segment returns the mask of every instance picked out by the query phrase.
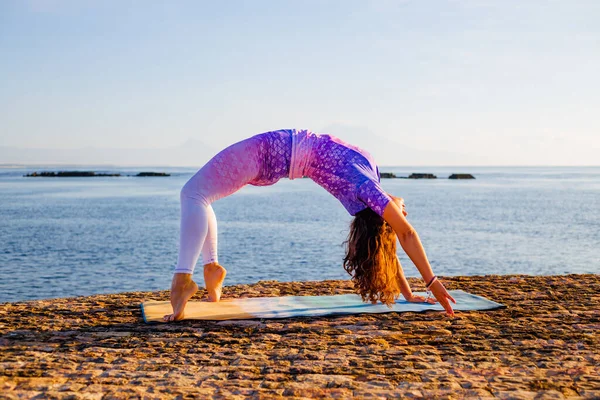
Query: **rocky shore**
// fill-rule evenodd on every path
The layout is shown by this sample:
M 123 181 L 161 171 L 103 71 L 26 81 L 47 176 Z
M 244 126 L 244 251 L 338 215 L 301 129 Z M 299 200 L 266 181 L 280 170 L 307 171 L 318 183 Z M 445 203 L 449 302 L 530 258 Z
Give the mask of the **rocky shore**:
M 163 172 L 141 172 L 135 175 L 123 175 L 119 173 L 104 173 L 92 171 L 60 171 L 56 172 L 48 171 L 44 171 L 40 172 L 35 172 L 28 174 L 24 175 L 24 177 L 57 177 L 61 178 L 82 177 L 119 177 L 124 176 L 147 177 L 167 177 L 171 175 Z
M 567 275 L 541 277 L 515 276 L 453 277 L 444 279 L 448 288 L 465 290 L 507 305 L 506 309 L 484 312 L 459 312 L 453 320 L 440 313 L 397 313 L 318 318 L 234 321 L 188 321 L 172 324 L 145 325 L 142 320 L 139 305 L 145 299 L 166 300 L 169 292 L 141 292 L 0 304 L 0 399 L 35 398 L 102 399 L 125 398 L 290 398 L 478 398 L 525 399 L 600 398 L 600 275 Z M 269 281 L 224 288 L 224 297 L 336 294 L 353 292 L 349 281 L 282 283 Z M 412 279 L 414 288 L 423 289 L 422 282 Z
M 380 179 L 393 179 L 397 178 L 404 179 L 437 179 L 436 175 L 429 173 L 413 173 L 408 176 L 397 176 L 396 174 L 389 172 L 380 172 Z M 447 178 L 452 180 L 463 179 L 476 179 L 472 174 L 459 174 L 453 173 Z

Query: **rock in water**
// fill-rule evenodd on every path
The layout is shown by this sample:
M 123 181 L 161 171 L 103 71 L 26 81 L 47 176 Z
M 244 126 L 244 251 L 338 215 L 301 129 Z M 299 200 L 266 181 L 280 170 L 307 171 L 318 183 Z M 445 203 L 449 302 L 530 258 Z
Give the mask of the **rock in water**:
M 380 178 L 384 179 L 389 178 L 397 178 L 397 176 L 393 173 L 384 172 L 380 173 Z
M 437 179 L 437 176 L 433 174 L 427 173 L 413 173 L 407 178 L 412 179 Z
M 475 177 L 473 175 L 469 174 L 451 174 L 448 179 L 475 179 Z
M 25 175 L 25 177 L 118 177 L 122 175 L 115 173 L 96 173 L 92 171 L 60 171 L 58 172 L 34 172 L 30 174 Z
M 159 176 L 163 177 L 170 176 L 170 174 L 161 172 L 141 172 L 136 175 L 138 177 L 154 177 Z

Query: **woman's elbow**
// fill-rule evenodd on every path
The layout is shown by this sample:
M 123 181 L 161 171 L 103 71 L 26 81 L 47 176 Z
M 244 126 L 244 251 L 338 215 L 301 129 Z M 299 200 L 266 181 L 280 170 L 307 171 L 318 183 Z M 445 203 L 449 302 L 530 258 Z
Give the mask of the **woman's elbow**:
M 407 227 L 400 232 L 396 232 L 398 237 L 401 242 L 407 241 L 413 238 L 418 238 L 418 234 L 415 229 L 411 226 L 412 227 Z
M 399 239 L 401 240 L 406 237 L 410 237 L 416 234 L 416 232 L 411 225 L 402 214 L 400 210 L 394 202 L 390 202 L 384 211 L 383 216 L 384 220 L 390 225 L 396 233 Z

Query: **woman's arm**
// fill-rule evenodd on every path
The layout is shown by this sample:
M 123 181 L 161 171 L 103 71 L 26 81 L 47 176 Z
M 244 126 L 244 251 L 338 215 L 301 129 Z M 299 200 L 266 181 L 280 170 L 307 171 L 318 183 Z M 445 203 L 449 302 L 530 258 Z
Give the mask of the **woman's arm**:
M 398 259 L 399 270 L 400 280 L 400 288 L 402 296 L 408 301 L 413 297 L 412 291 L 408 282 L 404 274 L 403 269 Z
M 419 237 L 416 231 L 406 219 L 402 208 L 398 206 L 401 199 L 395 198 L 394 201 L 390 201 L 384 210 L 383 217 L 392 227 L 396 233 L 401 245 L 403 249 L 415 265 L 426 283 L 431 281 L 434 275 Z M 439 302 L 450 316 L 454 315 L 450 301 L 456 303 L 439 280 L 436 280 L 429 288 Z

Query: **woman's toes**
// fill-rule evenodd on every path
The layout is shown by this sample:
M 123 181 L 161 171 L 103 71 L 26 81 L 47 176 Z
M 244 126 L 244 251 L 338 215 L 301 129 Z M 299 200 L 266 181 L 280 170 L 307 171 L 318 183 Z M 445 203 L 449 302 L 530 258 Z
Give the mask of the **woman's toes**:
M 166 322 L 172 322 L 176 319 L 174 318 L 175 314 L 168 314 L 170 315 L 166 315 L 163 317 L 163 321 Z

